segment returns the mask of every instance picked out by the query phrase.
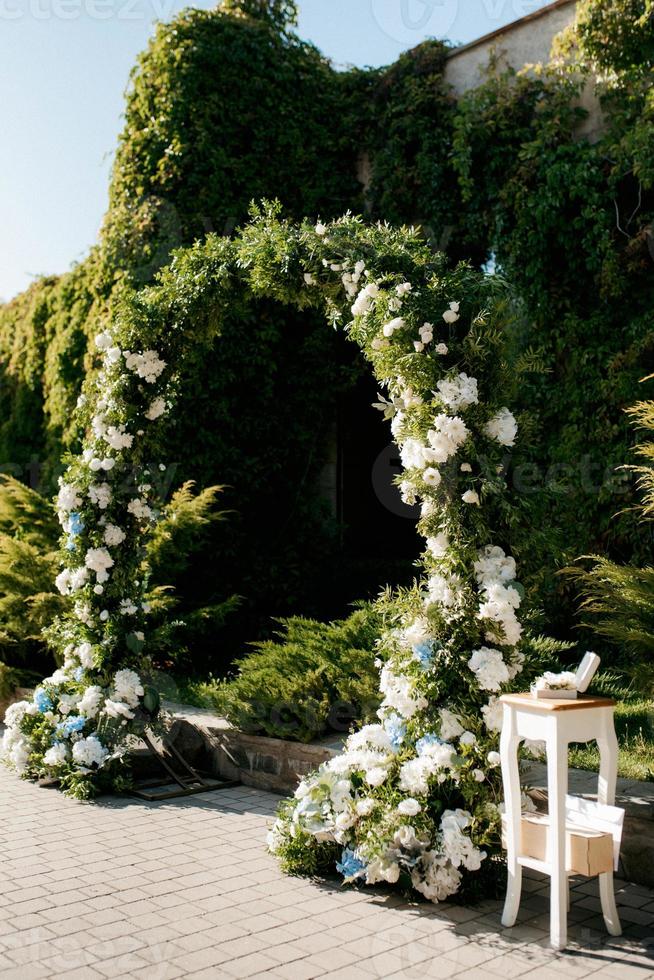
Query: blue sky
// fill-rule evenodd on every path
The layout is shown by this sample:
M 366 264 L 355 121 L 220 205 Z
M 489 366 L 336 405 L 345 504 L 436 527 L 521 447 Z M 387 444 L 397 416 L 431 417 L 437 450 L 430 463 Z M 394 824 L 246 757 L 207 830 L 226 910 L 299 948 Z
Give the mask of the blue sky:
M 83 257 L 95 239 L 106 206 L 109 169 L 121 123 L 124 90 L 137 53 L 145 47 L 156 20 L 168 20 L 188 4 L 178 0 L 0 0 L 0 229 L 0 299 L 10 299 L 39 274 L 61 273 Z M 378 65 L 389 63 L 402 51 L 433 35 L 464 43 L 546 5 L 549 0 L 300 0 L 300 35 L 314 42 L 337 64 Z M 212 8 L 216 2 L 202 0 L 194 6 Z

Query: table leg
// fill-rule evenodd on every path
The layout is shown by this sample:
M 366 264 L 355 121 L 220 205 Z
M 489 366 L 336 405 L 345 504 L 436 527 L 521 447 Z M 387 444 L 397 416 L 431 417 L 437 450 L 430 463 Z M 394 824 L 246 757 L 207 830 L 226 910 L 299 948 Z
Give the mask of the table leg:
M 607 710 L 602 712 L 602 720 L 601 733 L 597 740 L 600 756 L 600 765 L 598 787 L 598 803 L 613 805 L 615 801 L 618 761 L 618 744 L 614 724 L 612 711 Z M 607 930 L 610 935 L 617 936 L 621 935 L 622 931 L 615 900 L 613 870 L 599 875 L 600 896 L 603 916 Z
M 501 921 L 503 926 L 511 927 L 515 924 L 520 904 L 522 877 L 522 869 L 517 860 L 520 846 L 521 834 L 520 826 L 521 818 L 521 794 L 518 764 L 518 747 L 520 740 L 516 732 L 515 713 L 509 705 L 504 705 L 504 714 L 500 745 L 500 750 L 506 818 L 507 860 L 508 879 L 505 903 Z
M 549 846 L 548 860 L 550 867 L 551 882 L 550 915 L 550 944 L 557 949 L 564 949 L 567 943 L 567 906 L 568 884 L 566 865 L 566 824 L 565 805 L 568 777 L 567 742 L 557 733 L 557 720 L 552 716 L 546 741 L 548 780 Z

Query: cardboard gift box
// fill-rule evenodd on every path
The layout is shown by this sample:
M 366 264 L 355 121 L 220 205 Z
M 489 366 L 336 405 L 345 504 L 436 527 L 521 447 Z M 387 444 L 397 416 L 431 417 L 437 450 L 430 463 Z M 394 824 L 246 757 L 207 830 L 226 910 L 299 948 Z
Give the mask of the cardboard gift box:
M 571 874 L 593 876 L 614 870 L 617 864 L 624 811 L 619 809 L 568 796 L 566 800 L 566 870 Z M 521 817 L 519 855 L 543 862 L 548 862 L 549 815 L 540 813 L 523 813 Z M 506 817 L 503 815 L 503 845 L 505 840 Z

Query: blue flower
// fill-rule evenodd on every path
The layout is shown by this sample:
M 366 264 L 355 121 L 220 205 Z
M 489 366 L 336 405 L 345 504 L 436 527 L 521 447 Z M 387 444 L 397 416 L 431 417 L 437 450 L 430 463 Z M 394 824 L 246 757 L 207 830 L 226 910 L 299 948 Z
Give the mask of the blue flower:
M 346 880 L 353 880 L 363 875 L 367 864 L 359 858 L 354 851 L 349 848 L 345 848 L 342 853 L 341 861 L 337 863 L 336 867 Z
M 76 512 L 72 512 L 69 516 L 69 533 L 74 537 L 79 535 L 84 529 L 84 524 L 80 514 Z
M 72 734 L 83 730 L 86 720 L 84 717 L 78 716 L 70 716 L 64 721 L 58 724 L 56 730 L 57 734 L 63 737 L 68 737 Z
M 73 551 L 75 548 L 75 538 L 81 534 L 85 527 L 80 514 L 76 512 L 72 512 L 69 516 L 68 529 L 69 527 L 69 536 L 66 546 L 68 551 Z
M 421 665 L 423 669 L 428 669 L 433 663 L 434 656 L 437 650 L 440 649 L 440 645 L 434 640 L 428 640 L 416 645 L 412 647 L 412 652 Z
M 423 753 L 429 746 L 439 744 L 444 744 L 442 740 L 434 734 L 427 734 L 416 742 L 416 749 L 419 755 Z
M 384 727 L 394 749 L 400 749 L 406 733 L 406 725 L 398 714 L 388 716 L 384 722 Z
M 47 692 L 41 688 L 39 688 L 34 692 L 33 701 L 39 712 L 44 713 L 53 709 L 53 705 L 52 700 Z

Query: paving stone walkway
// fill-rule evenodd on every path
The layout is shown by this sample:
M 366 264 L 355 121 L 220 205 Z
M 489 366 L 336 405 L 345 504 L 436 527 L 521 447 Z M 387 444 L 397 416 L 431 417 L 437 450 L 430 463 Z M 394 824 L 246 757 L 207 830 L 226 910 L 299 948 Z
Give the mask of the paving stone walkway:
M 25 784 L 0 767 L 0 977 L 5 980 L 135 977 L 147 979 L 260 977 L 299 980 L 314 978 L 489 978 L 554 980 L 590 976 L 627 980 L 654 977 L 654 892 L 620 883 L 618 899 L 625 935 L 611 940 L 603 930 L 595 881 L 580 881 L 575 887 L 570 919 L 572 944 L 564 954 L 547 948 L 547 889 L 543 879 L 529 878 L 518 927 L 504 931 L 499 924 L 500 902 L 487 900 L 475 908 L 411 903 L 387 891 L 344 890 L 335 883 L 315 883 L 283 876 L 263 848 L 265 833 L 278 798 L 246 787 L 158 804 L 111 798 L 86 805 L 67 800 L 56 791 Z

